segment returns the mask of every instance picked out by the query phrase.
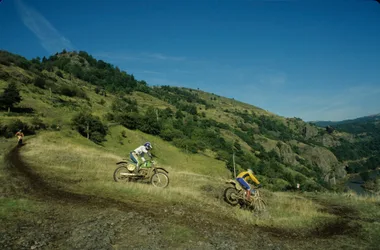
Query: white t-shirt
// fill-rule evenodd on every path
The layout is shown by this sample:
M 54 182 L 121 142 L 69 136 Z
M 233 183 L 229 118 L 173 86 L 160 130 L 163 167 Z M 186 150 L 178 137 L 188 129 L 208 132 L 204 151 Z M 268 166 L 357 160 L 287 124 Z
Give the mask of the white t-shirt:
M 139 155 L 143 155 L 145 153 L 149 154 L 148 153 L 148 152 L 146 148 L 144 147 L 146 146 L 141 146 L 137 148 L 134 150 L 135 153 Z

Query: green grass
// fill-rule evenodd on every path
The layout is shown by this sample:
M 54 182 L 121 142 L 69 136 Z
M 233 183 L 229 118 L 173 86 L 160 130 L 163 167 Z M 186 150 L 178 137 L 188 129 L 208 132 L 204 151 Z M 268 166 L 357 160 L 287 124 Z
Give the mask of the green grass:
M 357 195 L 352 192 L 344 194 L 338 193 L 325 193 L 316 197 L 319 199 L 327 203 L 332 203 L 345 206 L 354 210 L 357 211 L 358 215 L 357 217 L 361 219 L 370 221 L 374 219 L 380 223 L 380 208 L 379 210 L 380 202 L 380 195 L 367 196 Z
M 188 171 L 201 174 L 227 178 L 230 174 L 226 168 L 224 162 L 216 160 L 216 159 L 198 154 L 188 154 L 169 143 L 157 137 L 143 133 L 139 131 L 132 131 L 120 126 L 114 126 L 110 128 L 110 133 L 106 138 L 107 140 L 104 144 L 106 150 L 116 153 L 122 158 L 129 158 L 129 152 L 148 141 L 152 143 L 153 147 L 153 154 L 158 155 L 157 162 L 170 170 L 172 169 L 178 171 L 186 172 Z M 123 130 L 126 136 L 126 137 L 121 136 Z
M 222 193 L 225 187 L 224 181 L 229 177 L 224 175 L 222 165 L 219 171 L 207 173 L 200 167 L 210 162 L 211 158 L 204 156 L 191 157 L 186 161 L 188 155 L 156 138 L 149 138 L 145 134 L 126 130 L 127 137 L 122 139 L 131 141 L 121 146 L 114 138 L 124 129 L 118 125 L 111 129 L 108 142 L 103 146 L 97 145 L 82 137 L 70 130 L 65 130 L 58 132 L 45 132 L 27 141 L 28 145 L 22 148 L 21 155 L 26 162 L 40 175 L 53 186 L 59 187 L 72 192 L 93 195 L 100 197 L 115 199 L 130 204 L 147 204 L 151 207 L 163 209 L 175 206 L 181 208 L 187 213 L 195 211 L 219 218 L 229 218 L 239 223 L 260 228 L 272 228 L 290 234 L 307 235 L 317 228 L 334 222 L 340 217 L 326 211 L 326 206 L 336 205 L 348 207 L 358 212 L 357 218 L 352 219 L 351 225 L 361 224 L 359 233 L 360 239 L 346 235 L 329 240 L 330 244 L 360 246 L 376 246 L 378 240 L 379 222 L 368 222 L 374 218 L 380 218 L 378 207 L 380 197 L 365 197 L 328 193 L 298 193 L 270 192 L 264 189 L 262 193 L 267 203 L 267 211 L 257 214 L 227 205 L 222 199 Z M 111 177 L 116 166 L 115 162 L 122 158 L 125 152 L 130 152 L 125 148 L 150 139 L 163 155 L 167 162 L 161 166 L 170 169 L 169 177 L 171 181 L 167 189 L 157 189 L 150 185 L 138 183 L 115 183 Z M 18 220 L 18 215 L 35 213 L 42 210 L 44 206 L 37 202 L 22 198 L 2 198 L 0 202 L 2 219 L 11 215 L 14 220 Z M 163 226 L 162 235 L 163 239 L 172 240 L 172 245 L 181 248 L 188 244 L 195 232 L 188 224 L 169 224 Z M 179 166 L 174 164 L 178 161 L 186 163 Z
M 55 131 L 41 134 L 28 142 L 28 147 L 23 149 L 22 155 L 27 161 L 31 165 L 49 182 L 62 186 L 73 192 L 91 194 L 106 197 L 111 197 L 124 201 L 145 201 L 149 197 L 150 201 L 159 204 L 181 204 L 192 207 L 200 207 L 211 211 L 216 210 L 227 216 L 232 216 L 242 222 L 257 225 L 292 229 L 312 226 L 316 221 L 327 220 L 332 216 L 318 210 L 319 206 L 312 201 L 303 197 L 285 193 L 276 193 L 264 192 L 268 205 L 268 212 L 260 217 L 254 217 L 250 212 L 239 209 L 233 209 L 220 199 L 224 188 L 224 183 L 228 175 L 223 176 L 220 172 L 205 173 L 200 170 L 203 163 L 207 163 L 210 158 L 203 156 L 189 158 L 188 162 L 180 166 L 163 164 L 162 167 L 170 169 L 169 174 L 171 181 L 169 187 L 163 190 L 152 187 L 154 186 L 137 183 L 115 183 L 111 177 L 116 166 L 115 162 L 122 158 L 109 146 L 106 150 L 89 142 L 85 138 L 77 136 L 70 138 L 66 135 L 61 135 Z M 177 161 L 177 159 L 184 161 L 187 155 L 181 152 L 169 151 L 164 151 L 162 155 L 166 153 L 175 155 L 175 159 L 168 157 L 167 161 Z M 133 142 L 140 139 L 137 133 L 133 133 L 136 137 L 130 138 L 127 130 L 127 137 Z M 166 142 L 154 141 L 159 145 Z M 119 131 L 117 127 L 112 132 Z M 161 146 L 167 150 L 171 148 Z M 119 147 L 114 144 L 114 149 Z M 171 150 L 177 150 L 174 146 Z M 178 159 L 181 155 L 184 159 Z
M 118 125 L 109 127 L 109 132 L 103 145 L 97 145 L 81 136 L 71 128 L 70 122 L 73 115 L 81 109 L 85 109 L 102 118 L 109 110 L 115 96 L 107 93 L 107 98 L 96 94 L 93 86 L 77 79 L 70 81 L 56 77 L 54 73 L 46 73 L 56 79 L 58 84 L 74 84 L 83 88 L 90 99 L 90 103 L 84 99 L 53 94 L 52 96 L 75 104 L 72 106 L 54 106 L 48 90 L 40 89 L 32 85 L 19 84 L 24 99 L 19 106 L 32 107 L 37 111 L 34 115 L 0 113 L 1 122 L 8 122 L 16 118 L 29 123 L 34 116 L 40 116 L 47 124 L 58 123 L 63 125 L 61 132 L 45 131 L 32 138 L 26 138 L 27 145 L 21 149 L 21 156 L 40 176 L 54 188 L 59 188 L 75 193 L 88 194 L 134 204 L 150 204 L 154 207 L 164 208 L 179 205 L 188 212 L 199 211 L 203 214 L 210 215 L 220 218 L 229 218 L 236 223 L 263 228 L 270 228 L 303 234 L 313 231 L 316 227 L 336 221 L 340 217 L 327 211 L 325 207 L 340 206 L 356 211 L 350 222 L 360 224 L 359 236 L 344 235 L 331 240 L 341 247 L 340 240 L 344 239 L 358 247 L 376 247 L 379 243 L 380 227 L 379 196 L 365 197 L 328 193 L 309 194 L 262 191 L 267 204 L 267 212 L 252 215 L 251 212 L 227 205 L 222 199 L 225 182 L 231 175 L 223 162 L 208 156 L 213 153 L 197 154 L 188 154 L 160 138 L 137 131 L 130 130 Z M 157 161 L 159 166 L 169 170 L 170 183 L 168 188 L 162 190 L 149 185 L 138 183 L 115 183 L 112 176 L 117 162 L 124 158 L 129 158 L 129 152 L 148 140 L 154 145 L 153 153 L 158 156 Z M 35 201 L 22 194 L 23 179 L 14 180 L 1 161 L 0 180 L 5 188 L 2 193 L 8 196 L 0 196 L 0 218 L 17 222 L 23 214 L 37 213 L 50 204 Z M 217 101 L 210 101 L 211 94 L 200 92 L 198 93 L 217 108 L 205 110 L 200 104 L 207 117 L 234 126 L 242 118 L 229 113 L 225 113 L 223 109 L 246 111 L 260 115 L 273 115 L 267 111 L 223 97 L 217 97 Z M 164 239 L 173 241 L 175 246 L 182 249 L 195 233 L 188 225 L 165 225 L 163 232 Z M 169 107 L 176 110 L 172 105 L 144 93 L 134 93 L 130 97 L 138 101 L 140 110 L 144 110 L 147 105 L 163 108 Z M 15 144 L 15 138 L 7 140 L 1 139 L 0 147 L 2 156 Z M 277 141 L 268 139 L 262 136 L 254 138 L 268 149 L 276 147 Z M 2 66 L 1 70 L 29 75 L 23 69 Z M 227 140 L 237 140 L 236 136 L 230 133 L 223 133 Z M 0 90 L 6 86 L 6 82 L 0 79 Z M 243 148 L 247 151 L 251 148 L 240 140 Z M 99 104 L 101 100 L 105 101 L 104 105 Z
M 71 121 L 74 115 L 82 110 L 91 111 L 94 115 L 99 116 L 104 123 L 111 125 L 110 121 L 106 121 L 105 116 L 110 110 L 112 103 L 117 97 L 107 92 L 107 96 L 102 96 L 95 93 L 95 86 L 81 80 L 74 78 L 69 80 L 69 76 L 65 74 L 65 79 L 60 78 L 53 72 L 44 71 L 43 74 L 52 79 L 60 86 L 66 85 L 81 88 L 86 94 L 89 100 L 76 97 L 69 97 L 53 93 L 50 95 L 50 89 L 41 89 L 31 84 L 18 83 L 23 99 L 19 106 L 30 107 L 35 110 L 35 114 L 29 115 L 29 118 L 23 118 L 24 115 L 13 114 L 9 117 L 2 113 L 0 115 L 4 115 L 4 120 L 20 119 L 29 122 L 34 116 L 41 117 L 44 122 L 48 125 L 58 125 L 65 130 L 71 128 Z M 198 155 L 186 154 L 172 145 L 161 140 L 158 137 L 145 134 L 138 131 L 130 131 L 118 126 L 110 127 L 110 132 L 104 145 L 104 149 L 117 154 L 121 157 L 128 158 L 129 152 L 141 144 L 148 140 L 154 143 L 154 151 L 160 157 L 158 161 L 169 169 L 174 169 L 186 172 L 190 171 L 201 174 L 221 176 L 225 177 L 231 174 L 226 170 L 225 163 L 214 159 L 216 154 L 209 149 L 202 153 L 205 155 Z M 196 93 L 210 104 L 215 105 L 215 108 L 205 110 L 204 105 L 199 104 L 195 104 L 198 108 L 198 112 L 205 112 L 206 117 L 226 124 L 234 128 L 239 127 L 236 125 L 244 119 L 231 113 L 237 111 L 250 114 L 273 116 L 275 120 L 285 120 L 257 107 L 228 98 L 222 97 L 216 97 L 216 100 L 210 100 L 216 96 L 202 91 L 192 90 L 192 93 Z M 137 101 L 139 111 L 142 113 L 150 106 L 162 109 L 169 107 L 175 112 L 176 108 L 170 104 L 164 101 L 145 93 L 138 92 L 134 92 L 125 96 Z M 238 140 L 247 154 L 251 154 L 251 147 L 241 139 L 230 131 L 223 131 L 221 136 L 228 141 Z M 277 140 L 268 140 L 265 136 L 259 135 L 254 138 L 268 150 L 276 148 Z M 5 66 L 1 66 L 3 70 L 27 76 L 32 79 L 36 76 L 34 74 L 13 66 L 9 67 Z M 127 130 L 126 138 L 122 137 L 121 131 Z M 248 168 L 241 162 L 237 169 L 244 168 Z M 59 100 L 63 100 L 66 104 L 59 103 Z M 227 108 L 231 112 L 224 112 Z M 105 104 L 99 104 L 103 100 Z
M 197 233 L 190 228 L 179 225 L 170 225 L 164 228 L 163 234 L 162 232 L 163 240 L 171 242 L 171 245 L 175 248 L 183 248 L 189 245 L 189 244 L 196 234 Z
M 37 212 L 41 210 L 41 203 L 27 199 L 22 198 L 22 199 L 0 197 L 0 220 L 13 220 L 16 218 L 20 218 L 25 217 L 25 215 Z

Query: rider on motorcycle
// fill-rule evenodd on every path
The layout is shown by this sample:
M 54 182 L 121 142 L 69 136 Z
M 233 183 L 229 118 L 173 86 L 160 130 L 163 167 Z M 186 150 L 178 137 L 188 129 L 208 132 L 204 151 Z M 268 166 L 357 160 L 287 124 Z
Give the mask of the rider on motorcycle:
M 130 158 L 135 164 L 136 162 L 136 171 L 138 174 L 139 166 L 141 165 L 139 161 L 139 155 L 143 163 L 146 161 L 144 157 L 145 153 L 146 154 L 151 157 L 152 157 L 151 153 L 148 151 L 152 149 L 152 146 L 150 142 L 146 142 L 144 145 L 140 146 L 131 152 L 130 153 Z
M 24 135 L 22 131 L 23 130 L 20 130 L 14 135 L 17 136 L 18 140 L 18 143 L 19 145 L 23 143 L 22 142 Z
M 251 169 L 247 169 L 247 171 L 244 171 L 239 174 L 236 179 L 243 188 L 247 191 L 246 198 L 248 200 L 250 199 L 251 193 L 251 187 L 248 183 L 247 181 L 250 179 L 251 180 L 259 186 L 257 187 L 261 187 L 261 185 L 257 178 L 254 175 L 252 170 Z

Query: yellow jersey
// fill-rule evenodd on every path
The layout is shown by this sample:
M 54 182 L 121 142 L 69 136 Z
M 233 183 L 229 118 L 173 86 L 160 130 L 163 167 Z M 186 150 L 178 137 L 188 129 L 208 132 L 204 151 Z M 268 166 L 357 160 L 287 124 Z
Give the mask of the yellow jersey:
M 256 177 L 251 173 L 247 171 L 243 171 L 245 172 L 241 172 L 237 177 L 238 178 L 242 178 L 247 181 L 250 179 L 255 183 L 258 185 L 260 184 L 260 183 Z

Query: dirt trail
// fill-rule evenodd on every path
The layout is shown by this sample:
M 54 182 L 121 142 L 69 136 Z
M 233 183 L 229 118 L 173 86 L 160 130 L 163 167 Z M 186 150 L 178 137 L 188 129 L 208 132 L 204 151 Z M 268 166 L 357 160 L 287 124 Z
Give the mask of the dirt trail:
M 274 242 L 264 233 L 253 233 L 255 229 L 249 226 L 239 227 L 236 221 L 230 218 L 222 218 L 216 212 L 195 211 L 183 206 L 166 206 L 129 201 L 125 202 L 107 198 L 75 193 L 60 189 L 47 182 L 30 167 L 20 159 L 19 151 L 23 149 L 15 146 L 4 158 L 8 170 L 15 179 L 20 178 L 25 179 L 30 198 L 47 203 L 49 208 L 41 214 L 35 215 L 33 220 L 23 220 L 15 224 L 6 224 L 6 231 L 0 233 L 0 245 L 5 246 L 5 249 L 35 249 L 39 248 L 44 249 L 56 248 L 61 249 L 196 249 L 235 249 L 254 246 L 264 249 L 288 249 L 280 244 Z M 184 230 L 183 234 L 178 232 Z
M 360 217 L 358 211 L 352 208 L 342 205 L 334 204 L 323 201 L 313 198 L 310 199 L 323 206 L 321 210 L 322 211 L 338 217 L 334 220 L 330 220 L 323 224 L 319 224 L 309 231 L 305 230 L 304 232 L 297 232 L 276 228 L 264 227 L 261 229 L 272 234 L 272 236 L 283 238 L 296 239 L 306 239 L 315 238 L 326 239 L 331 238 L 335 236 L 349 236 L 356 237 L 360 231 L 362 227 L 358 221 L 374 222 L 377 219 L 372 219 L 368 221 Z
M 329 241 L 333 236 L 348 235 L 356 236 L 361 227 L 354 219 L 358 217 L 356 211 L 350 208 L 316 201 L 324 206 L 324 211 L 337 216 L 336 220 L 317 226 L 311 230 L 303 232 L 286 230 L 275 228 L 243 225 L 231 217 L 222 216 L 215 211 L 206 211 L 201 208 L 196 209 L 180 205 L 167 205 L 129 201 L 120 201 L 109 198 L 75 193 L 61 189 L 46 181 L 20 158 L 19 151 L 23 149 L 15 146 L 4 158 L 8 170 L 15 181 L 26 180 L 21 184 L 26 185 L 27 197 L 46 203 L 48 208 L 41 214 L 34 215 L 32 220 L 21 220 L 16 223 L 6 224 L 6 232 L 0 231 L 0 245 L 8 249 L 50 249 L 54 248 L 63 249 L 237 249 L 241 248 L 282 249 L 300 249 L 307 248 L 311 242 L 325 249 L 333 247 Z
M 24 163 L 21 159 L 19 153 L 20 147 L 15 147 L 4 157 L 5 163 L 10 167 L 8 167 L 13 173 L 20 174 L 25 177 L 28 182 L 28 186 L 30 187 L 33 194 L 46 199 L 51 199 L 59 202 L 80 204 L 87 205 L 95 205 L 99 207 L 118 207 L 124 210 L 131 207 L 130 204 L 125 203 L 115 200 L 107 198 L 101 198 L 96 196 L 80 194 L 71 192 L 57 188 L 48 183 L 31 168 Z

